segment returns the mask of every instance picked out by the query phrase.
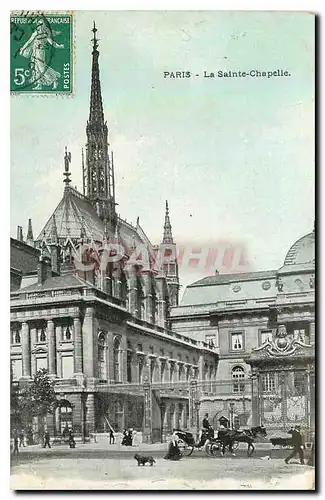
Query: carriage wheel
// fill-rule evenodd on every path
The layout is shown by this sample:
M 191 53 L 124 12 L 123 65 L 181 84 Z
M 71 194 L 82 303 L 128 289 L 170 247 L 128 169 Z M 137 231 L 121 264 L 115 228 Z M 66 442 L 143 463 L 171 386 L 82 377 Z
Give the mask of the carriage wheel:
M 235 441 L 232 443 L 232 447 L 233 451 L 238 449 L 239 445 L 239 442 L 237 441 Z
M 221 448 L 218 444 L 214 443 L 210 445 L 210 447 L 209 451 L 210 455 L 214 457 L 218 456 L 221 449 Z
M 193 453 L 194 447 L 189 445 L 182 440 L 178 440 L 178 445 L 180 452 L 182 456 L 189 456 Z
M 211 448 L 211 444 L 212 443 L 208 442 L 204 445 L 204 449 L 208 456 L 209 455 L 211 454 L 210 450 Z

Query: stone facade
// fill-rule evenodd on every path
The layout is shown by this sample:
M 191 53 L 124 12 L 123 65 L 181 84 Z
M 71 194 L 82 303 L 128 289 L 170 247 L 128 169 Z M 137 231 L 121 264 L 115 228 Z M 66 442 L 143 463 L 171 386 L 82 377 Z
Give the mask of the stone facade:
M 289 250 L 282 267 L 278 270 L 232 275 L 217 275 L 205 278 L 187 287 L 181 305 L 171 310 L 172 328 L 177 332 L 188 335 L 217 347 L 220 355 L 218 366 L 217 381 L 209 391 L 203 390 L 200 419 L 207 411 L 215 422 L 221 414 L 243 426 L 265 422 L 270 426 L 281 428 L 298 420 L 307 426 L 313 428 L 313 395 L 315 324 L 315 233 L 311 232 L 296 242 Z M 284 328 L 285 334 L 284 344 L 290 346 L 294 340 L 299 348 L 277 353 L 267 347 L 277 340 Z M 260 386 L 256 389 L 256 380 L 253 376 L 251 367 L 260 374 Z M 275 404 L 281 397 L 289 399 L 286 407 Z M 264 410 L 256 406 L 256 401 L 266 400 Z M 286 388 L 285 396 L 281 393 L 282 387 Z

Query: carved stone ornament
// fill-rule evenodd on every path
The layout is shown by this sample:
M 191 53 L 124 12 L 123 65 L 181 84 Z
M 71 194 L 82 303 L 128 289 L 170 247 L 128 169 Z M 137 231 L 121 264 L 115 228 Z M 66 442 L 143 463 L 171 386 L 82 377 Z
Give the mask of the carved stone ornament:
M 254 349 L 253 351 L 256 352 L 261 351 L 265 352 L 270 356 L 276 357 L 277 356 L 289 356 L 295 353 L 298 348 L 311 348 L 312 346 L 301 341 L 288 336 L 285 325 L 279 325 L 277 331 L 276 335 L 274 339 L 268 341 L 260 347 Z

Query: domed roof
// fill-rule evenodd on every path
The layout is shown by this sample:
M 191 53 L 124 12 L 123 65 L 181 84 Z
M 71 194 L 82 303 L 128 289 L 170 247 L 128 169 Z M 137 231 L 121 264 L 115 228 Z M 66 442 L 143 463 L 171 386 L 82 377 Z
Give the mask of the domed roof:
M 310 263 L 315 261 L 315 233 L 314 231 L 306 235 L 301 238 L 292 245 L 287 254 L 284 261 L 284 265 L 301 264 Z

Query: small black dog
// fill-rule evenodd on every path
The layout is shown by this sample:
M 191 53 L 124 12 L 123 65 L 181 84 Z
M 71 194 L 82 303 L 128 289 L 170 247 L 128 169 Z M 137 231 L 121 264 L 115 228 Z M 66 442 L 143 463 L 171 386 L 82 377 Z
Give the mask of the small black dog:
M 138 466 L 143 465 L 143 466 L 147 463 L 149 463 L 151 467 L 154 464 L 152 463 L 156 463 L 155 459 L 151 456 L 143 456 L 136 454 L 134 456 L 135 461 L 136 459 L 138 463 Z

